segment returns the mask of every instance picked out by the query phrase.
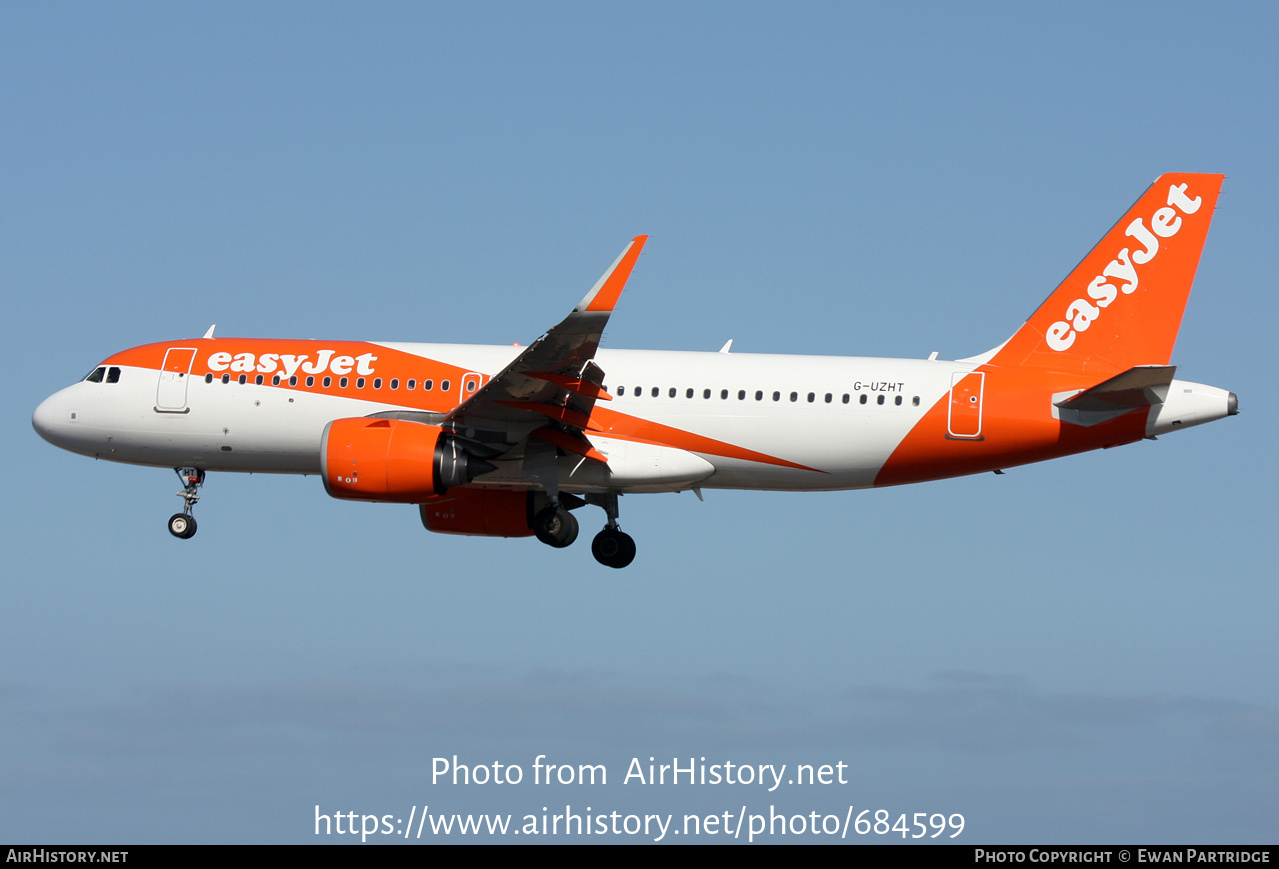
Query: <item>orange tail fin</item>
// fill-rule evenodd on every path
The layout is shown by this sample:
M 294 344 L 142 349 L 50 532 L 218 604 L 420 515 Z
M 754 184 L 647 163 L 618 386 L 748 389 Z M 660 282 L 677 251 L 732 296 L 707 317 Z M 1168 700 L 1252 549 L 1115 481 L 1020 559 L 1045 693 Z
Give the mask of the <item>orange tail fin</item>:
M 989 360 L 994 365 L 1043 367 L 1061 371 L 1113 374 L 1140 365 L 1168 365 L 1224 176 L 1217 174 L 1170 173 L 1159 178 L 1139 199 L 1024 324 Z

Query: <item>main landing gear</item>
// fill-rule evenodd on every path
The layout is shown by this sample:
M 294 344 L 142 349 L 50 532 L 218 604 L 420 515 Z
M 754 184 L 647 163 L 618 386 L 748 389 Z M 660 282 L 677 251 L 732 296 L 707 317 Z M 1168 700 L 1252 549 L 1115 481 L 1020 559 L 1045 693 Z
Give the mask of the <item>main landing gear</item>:
M 588 495 L 588 500 L 605 510 L 607 519 L 605 527 L 596 535 L 592 542 L 592 553 L 596 560 L 602 565 L 618 569 L 626 567 L 634 560 L 636 553 L 636 545 L 632 537 L 619 529 L 617 520 L 619 513 L 617 492 L 609 492 L 601 495 Z
M 619 569 L 627 566 L 633 561 L 636 554 L 636 545 L 632 537 L 616 527 L 606 527 L 595 536 L 592 542 L 592 553 L 596 560 L 603 565 Z
M 605 510 L 607 517 L 607 524 L 594 538 L 591 546 L 592 554 L 600 564 L 619 569 L 627 566 L 635 559 L 636 545 L 633 539 L 618 528 L 618 495 L 614 492 L 602 494 L 588 494 L 585 499 L 567 494 L 552 499 L 550 503 L 535 514 L 532 525 L 535 534 L 543 543 L 558 548 L 567 547 L 575 541 L 579 532 L 579 524 L 570 511 L 588 503 L 598 506 Z
M 183 512 L 174 514 L 168 521 L 169 532 L 174 536 L 181 539 L 189 539 L 195 535 L 198 526 L 192 514 L 193 508 L 200 497 L 198 490 L 204 483 L 205 474 L 203 470 L 190 467 L 174 469 L 183 484 L 183 490 L 177 493 L 184 501 Z
M 579 531 L 579 525 L 575 517 L 563 506 L 556 499 L 535 515 L 532 525 L 535 534 L 540 541 L 555 548 L 566 548 L 576 541 Z

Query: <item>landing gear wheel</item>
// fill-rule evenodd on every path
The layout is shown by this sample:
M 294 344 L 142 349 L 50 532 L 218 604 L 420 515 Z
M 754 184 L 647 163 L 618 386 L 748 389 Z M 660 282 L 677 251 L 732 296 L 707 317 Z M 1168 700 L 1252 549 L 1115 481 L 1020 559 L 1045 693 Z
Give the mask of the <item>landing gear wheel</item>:
M 176 513 L 168 521 L 168 528 L 170 533 L 174 536 L 181 539 L 189 539 L 195 535 L 197 528 L 197 523 L 193 516 L 182 513 Z
M 636 554 L 636 545 L 633 539 L 627 534 L 615 528 L 606 527 L 595 536 L 592 543 L 592 553 L 596 560 L 603 565 L 618 569 L 626 567 L 633 561 Z
M 174 469 L 182 483 L 184 489 L 176 494 L 184 500 L 184 509 L 182 513 L 173 514 L 167 523 L 171 534 L 180 539 L 188 539 L 194 536 L 198 527 L 191 511 L 200 498 L 199 491 L 205 480 L 205 471 L 192 467 L 182 467 Z
M 569 546 L 577 539 L 579 529 L 578 522 L 569 511 L 557 506 L 553 505 L 543 509 L 536 514 L 533 521 L 533 530 L 540 541 L 553 547 L 562 548 Z

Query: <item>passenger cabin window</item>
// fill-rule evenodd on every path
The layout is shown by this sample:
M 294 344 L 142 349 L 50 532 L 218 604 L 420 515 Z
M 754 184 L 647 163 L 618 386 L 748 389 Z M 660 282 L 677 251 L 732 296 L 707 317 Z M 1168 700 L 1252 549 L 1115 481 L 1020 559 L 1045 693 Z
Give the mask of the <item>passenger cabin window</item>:
M 430 379 L 426 379 L 428 380 L 423 381 L 423 391 L 433 391 L 433 381 Z
M 314 376 L 308 376 L 306 379 L 306 387 L 313 387 L 315 381 Z
M 912 399 L 912 406 L 919 406 L 920 402 L 920 397 L 915 395 Z
M 704 399 L 711 399 L 711 389 L 704 389 L 703 396 Z
M 230 373 L 224 373 L 221 377 L 221 382 L 227 385 L 230 381 Z
M 298 379 L 296 375 L 291 375 L 289 378 L 289 385 L 294 387 L 298 384 Z
M 399 386 L 399 382 L 398 378 L 392 378 L 390 382 L 390 388 L 395 391 Z
M 617 392 L 619 397 L 626 395 L 626 390 L 625 386 L 619 386 Z
M 212 383 L 214 378 L 212 373 L 207 373 L 205 376 L 206 383 Z
M 729 392 L 726 388 L 721 391 L 721 400 L 727 400 L 729 396 Z
M 868 400 L 868 396 L 865 394 L 861 394 L 859 400 L 862 405 L 866 404 Z
M 900 406 L 903 402 L 903 398 L 900 394 L 895 397 L 895 405 Z
M 660 391 L 660 387 L 652 387 L 651 391 L 651 395 L 655 398 L 659 396 Z
M 356 381 L 356 389 L 363 389 L 365 385 L 365 377 L 358 377 Z
M 885 403 L 885 396 L 881 393 L 877 398 L 877 404 L 882 405 Z
M 349 382 L 349 378 L 344 376 L 340 378 L 339 383 L 340 388 L 346 389 Z
M 410 378 L 406 384 L 406 389 L 411 391 L 416 388 L 416 379 Z
M 671 398 L 675 398 L 677 394 L 676 388 L 670 388 L 668 395 Z
M 280 385 L 281 381 L 281 376 L 277 374 L 272 376 L 272 385 L 276 386 Z
M 264 382 L 264 376 L 261 374 L 257 374 L 254 381 L 256 385 L 262 385 Z
M 239 384 L 243 385 L 247 383 L 247 374 L 240 374 L 237 379 Z
M 440 385 L 442 391 L 447 392 L 450 390 L 450 385 L 451 385 L 449 380 L 443 380 Z
M 322 384 L 324 388 L 329 388 L 332 382 L 332 378 L 329 376 L 325 376 L 323 379 Z
M 691 399 L 694 397 L 694 389 L 688 388 L 686 391 L 686 398 Z
M 374 378 L 373 383 L 373 389 L 380 389 L 382 386 L 382 378 Z

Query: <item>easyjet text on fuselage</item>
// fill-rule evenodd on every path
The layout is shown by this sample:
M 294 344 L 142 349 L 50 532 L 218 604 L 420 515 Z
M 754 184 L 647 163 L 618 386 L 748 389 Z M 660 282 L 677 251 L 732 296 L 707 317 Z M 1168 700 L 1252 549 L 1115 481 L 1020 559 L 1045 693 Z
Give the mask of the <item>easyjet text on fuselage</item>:
M 316 360 L 309 362 L 309 354 L 302 355 L 269 353 L 256 354 L 248 352 L 235 353 L 223 351 L 210 354 L 206 363 L 210 371 L 253 372 L 268 374 L 280 370 L 285 376 L 293 376 L 300 370 L 307 374 L 319 374 L 327 371 L 335 375 L 342 376 L 354 373 L 360 376 L 367 376 L 374 373 L 373 363 L 379 358 L 371 353 L 365 353 L 358 356 L 340 355 L 335 350 L 325 349 L 318 351 Z

